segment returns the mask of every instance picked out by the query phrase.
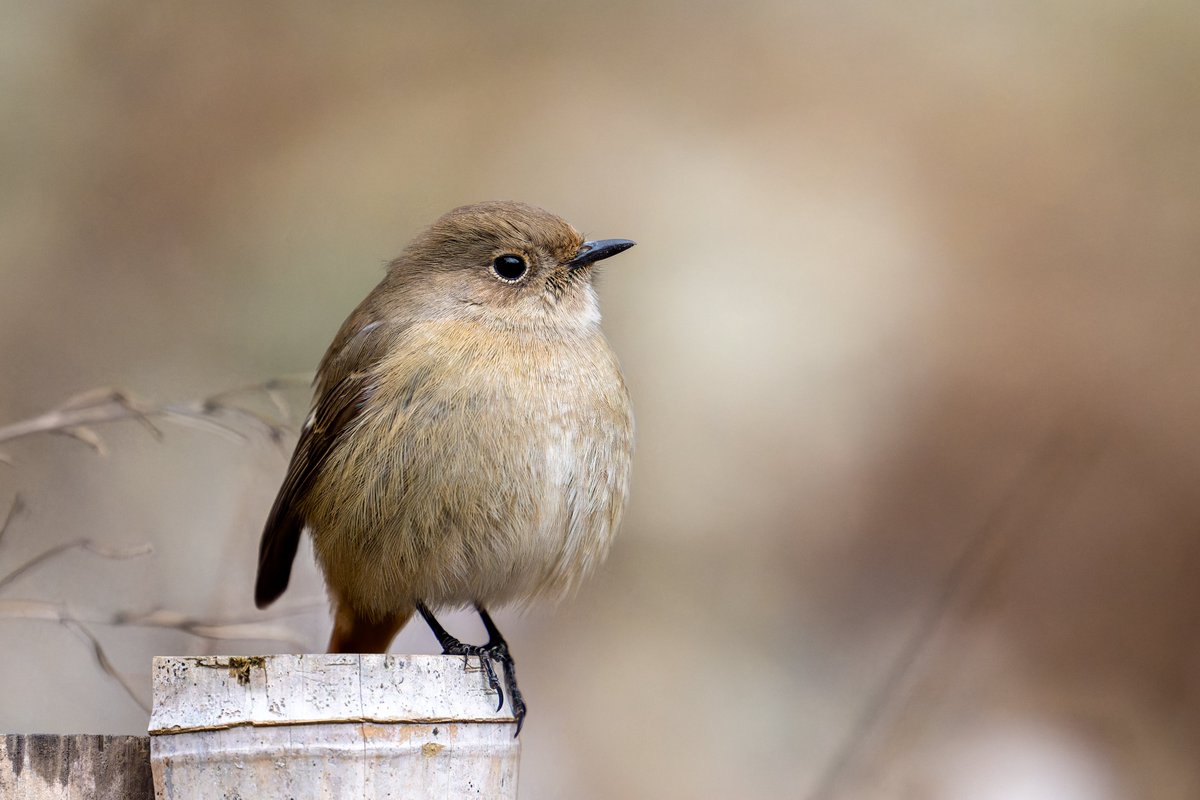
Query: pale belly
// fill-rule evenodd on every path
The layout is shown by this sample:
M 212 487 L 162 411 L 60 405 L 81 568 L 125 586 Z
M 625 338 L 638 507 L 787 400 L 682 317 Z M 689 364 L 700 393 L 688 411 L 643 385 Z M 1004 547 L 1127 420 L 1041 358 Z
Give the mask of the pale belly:
M 422 371 L 421 385 L 380 386 L 381 400 L 334 451 L 316 479 L 323 504 L 305 512 L 315 549 L 333 596 L 359 610 L 383 614 L 423 602 L 431 605 L 500 604 L 565 595 L 603 559 L 619 523 L 627 495 L 632 445 L 632 422 L 627 398 L 617 365 L 605 346 L 582 361 L 561 362 L 522 351 L 522 360 L 503 371 L 490 362 L 450 363 Z

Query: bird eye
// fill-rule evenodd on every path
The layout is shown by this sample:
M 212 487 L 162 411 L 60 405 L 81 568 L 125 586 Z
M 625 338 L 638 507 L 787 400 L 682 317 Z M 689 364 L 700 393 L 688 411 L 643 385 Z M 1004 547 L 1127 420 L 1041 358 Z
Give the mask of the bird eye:
M 520 256 L 509 254 L 497 257 L 492 265 L 492 272 L 503 281 L 510 283 L 514 283 L 522 279 L 528 270 L 527 262 Z

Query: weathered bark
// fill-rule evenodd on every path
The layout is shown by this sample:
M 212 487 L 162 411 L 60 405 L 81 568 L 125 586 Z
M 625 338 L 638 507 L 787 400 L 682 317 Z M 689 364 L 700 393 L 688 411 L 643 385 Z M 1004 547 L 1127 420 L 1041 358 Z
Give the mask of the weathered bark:
M 39 734 L 9 734 L 4 737 L 0 762 L 0 797 L 28 800 L 149 800 L 153 797 L 148 737 L 73 734 L 63 735 Z

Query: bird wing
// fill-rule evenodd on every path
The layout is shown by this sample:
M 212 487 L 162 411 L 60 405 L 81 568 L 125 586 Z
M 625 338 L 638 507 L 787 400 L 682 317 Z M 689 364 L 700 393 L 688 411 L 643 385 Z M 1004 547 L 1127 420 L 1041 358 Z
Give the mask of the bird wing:
M 262 534 L 255 591 L 256 606 L 264 608 L 276 600 L 288 586 L 291 568 L 305 523 L 301 510 L 301 502 L 329 453 L 375 391 L 373 367 L 386 350 L 387 343 L 395 334 L 396 324 L 379 320 L 365 302 L 345 323 L 322 361 L 317 373 L 313 408 L 303 427 L 282 486 L 272 508 Z

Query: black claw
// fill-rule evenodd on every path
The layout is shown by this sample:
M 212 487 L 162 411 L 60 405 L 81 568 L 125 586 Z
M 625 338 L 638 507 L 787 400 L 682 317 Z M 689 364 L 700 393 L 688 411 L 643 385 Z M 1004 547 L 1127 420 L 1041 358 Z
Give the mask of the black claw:
M 504 690 L 500 686 L 500 680 L 496 675 L 496 667 L 493 667 L 491 658 L 484 651 L 479 657 L 479 662 L 484 668 L 484 674 L 487 675 L 487 687 L 498 694 L 496 695 L 500 698 L 495 710 L 500 711 L 500 706 L 504 705 Z
M 503 666 L 505 674 L 505 683 L 508 690 L 510 702 L 513 714 L 517 722 L 514 738 L 520 734 L 527 711 L 527 707 L 517 684 L 515 669 L 515 663 L 510 653 L 506 642 L 486 610 L 478 603 L 476 607 L 490 639 L 484 647 L 488 649 L 493 659 Z
M 456 640 L 443 644 L 443 654 L 462 656 L 466 658 L 473 656 L 478 658 L 485 675 L 489 688 L 497 693 L 498 699 L 497 712 L 503 707 L 504 699 L 504 692 L 500 681 L 493 665 L 495 657 L 491 648 L 487 646 L 471 645 Z
M 509 665 L 506 669 L 506 681 L 508 684 L 512 709 L 517 722 L 517 726 L 514 735 L 514 739 L 520 734 L 527 711 L 527 707 L 516 683 L 515 674 L 510 661 Z
M 480 656 L 481 663 L 484 667 L 489 687 L 496 692 L 498 697 L 497 712 L 503 707 L 504 701 L 504 692 L 495 671 L 491 658 L 486 654 Z
M 517 723 L 514 738 L 520 734 L 527 712 L 527 706 L 517 684 L 514 661 L 508 649 L 507 644 L 487 612 L 481 605 L 476 606 L 489 636 L 488 642 L 482 646 L 465 644 L 448 633 L 424 604 L 418 603 L 417 608 L 431 628 L 443 649 L 443 653 L 450 655 L 477 656 L 484 671 L 489 688 L 495 691 L 498 697 L 497 713 L 504 707 L 505 694 L 493 664 L 502 665 L 505 675 L 504 686 L 507 690 L 513 715 Z
M 489 650 L 490 658 L 503 667 L 505 675 L 505 684 L 508 691 L 513 714 L 517 722 L 517 726 L 514 737 L 520 734 L 527 711 L 523 696 L 518 687 L 515 670 L 515 662 L 508 650 L 506 643 L 502 639 L 497 643 L 490 643 L 484 646 Z M 497 710 L 498 712 L 503 705 L 502 701 Z

